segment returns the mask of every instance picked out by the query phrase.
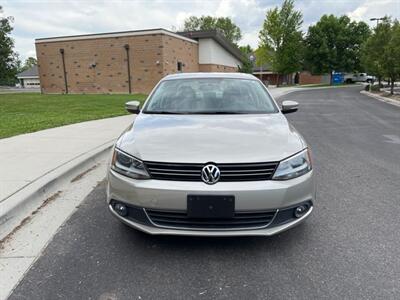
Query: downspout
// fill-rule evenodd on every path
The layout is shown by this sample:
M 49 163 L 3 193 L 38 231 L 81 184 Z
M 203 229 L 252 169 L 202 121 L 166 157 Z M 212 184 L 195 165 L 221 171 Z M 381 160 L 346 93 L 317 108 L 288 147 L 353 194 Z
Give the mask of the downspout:
M 68 94 L 67 76 L 65 65 L 64 48 L 63 50 L 62 48 L 58 50 L 60 51 L 62 58 L 63 69 L 64 77 L 65 89 L 65 93 Z
M 131 90 L 131 82 L 130 65 L 129 49 L 129 45 L 127 44 L 125 44 L 124 47 L 126 51 L 127 58 L 127 62 L 128 84 L 128 89 L 130 95 L 132 91 Z

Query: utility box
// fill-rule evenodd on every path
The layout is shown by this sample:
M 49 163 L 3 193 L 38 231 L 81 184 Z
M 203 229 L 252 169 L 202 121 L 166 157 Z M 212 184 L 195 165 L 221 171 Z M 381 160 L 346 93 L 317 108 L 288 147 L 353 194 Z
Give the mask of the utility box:
M 333 85 L 343 84 L 344 80 L 344 74 L 342 73 L 335 73 L 337 72 L 333 73 L 332 81 Z

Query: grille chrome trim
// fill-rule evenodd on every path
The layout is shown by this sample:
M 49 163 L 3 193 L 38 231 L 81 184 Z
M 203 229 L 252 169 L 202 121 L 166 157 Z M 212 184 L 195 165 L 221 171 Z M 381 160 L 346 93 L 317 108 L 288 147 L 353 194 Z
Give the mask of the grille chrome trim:
M 255 181 L 270 180 L 272 177 L 279 163 L 280 162 L 266 162 L 264 163 L 252 163 L 214 164 L 219 168 L 221 173 L 219 181 L 222 182 L 248 181 Z M 152 179 L 160 180 L 187 181 L 201 181 L 201 171 L 205 164 L 183 163 L 155 162 L 145 161 L 144 163 Z
M 263 229 L 272 224 L 280 209 L 264 211 L 235 211 L 235 217 L 231 219 L 192 219 L 187 217 L 186 211 L 179 211 L 157 210 L 147 209 L 143 208 L 144 211 L 148 219 L 153 226 L 161 228 L 179 230 L 206 231 L 226 231 L 249 230 Z M 245 220 L 247 215 L 265 214 L 261 217 L 257 216 L 252 220 L 247 217 L 250 220 Z M 212 225 L 223 225 L 226 227 L 212 227 Z M 263 222 L 263 225 L 251 226 L 251 224 L 259 224 Z M 200 225 L 207 225 L 210 227 L 203 227 Z M 228 226 L 231 225 L 235 225 L 235 223 L 240 226 Z M 168 215 L 172 217 L 168 221 Z M 249 226 L 245 226 L 246 223 Z M 238 222 L 237 220 L 242 220 Z

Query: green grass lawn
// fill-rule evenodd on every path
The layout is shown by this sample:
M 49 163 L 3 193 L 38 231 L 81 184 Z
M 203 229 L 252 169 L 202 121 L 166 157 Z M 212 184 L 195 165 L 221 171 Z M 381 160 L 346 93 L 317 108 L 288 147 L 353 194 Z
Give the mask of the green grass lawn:
M 0 138 L 8 137 L 24 133 L 27 133 L 49 128 L 85 121 L 110 117 L 118 116 L 127 114 L 124 108 L 125 102 L 132 100 L 138 100 L 143 103 L 147 95 L 139 94 L 128 95 L 126 94 L 116 94 L 110 95 L 106 94 L 74 95 L 61 95 L 59 94 L 45 95 L 37 93 L 19 93 L 13 94 L 9 94 L 0 94 Z

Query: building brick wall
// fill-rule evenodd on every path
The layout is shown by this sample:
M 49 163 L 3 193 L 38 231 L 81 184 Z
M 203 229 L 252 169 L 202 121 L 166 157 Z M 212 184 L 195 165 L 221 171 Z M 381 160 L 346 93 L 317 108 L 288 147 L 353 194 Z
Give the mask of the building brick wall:
M 199 64 L 199 46 L 198 42 L 166 32 L 154 32 L 146 32 L 142 34 L 122 35 L 110 35 L 67 37 L 36 40 L 36 48 L 41 89 L 43 93 L 65 93 L 64 71 L 60 49 L 64 50 L 65 64 L 67 83 L 69 93 L 129 93 L 128 63 L 125 45 L 129 45 L 129 57 L 131 89 L 133 93 L 149 93 L 162 77 L 179 72 L 238 72 L 237 67 L 226 66 L 222 64 Z M 182 69 L 178 71 L 178 62 Z
M 321 75 L 313 75 L 309 72 L 303 71 L 305 72 L 301 72 L 299 76 L 299 83 L 300 85 L 307 84 L 319 84 L 323 82 L 323 76 Z
M 178 72 L 177 66 L 179 61 L 182 63 L 182 72 L 199 72 L 198 55 L 198 44 L 170 36 L 165 35 L 163 36 L 164 54 L 164 75 L 173 74 Z
M 64 76 L 60 48 L 64 49 L 65 63 L 69 93 L 129 93 L 128 78 L 127 55 L 124 45 L 129 45 L 129 52 L 132 92 L 139 93 L 149 93 L 158 81 L 163 77 L 168 74 L 177 72 L 177 61 L 182 61 L 185 65 L 183 71 L 188 72 L 198 72 L 198 50 L 197 43 L 191 42 L 162 34 L 147 35 L 80 40 L 36 43 L 36 47 L 42 93 L 65 93 Z

